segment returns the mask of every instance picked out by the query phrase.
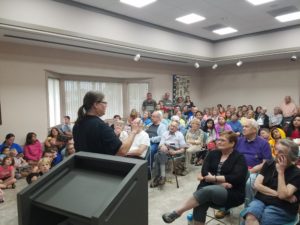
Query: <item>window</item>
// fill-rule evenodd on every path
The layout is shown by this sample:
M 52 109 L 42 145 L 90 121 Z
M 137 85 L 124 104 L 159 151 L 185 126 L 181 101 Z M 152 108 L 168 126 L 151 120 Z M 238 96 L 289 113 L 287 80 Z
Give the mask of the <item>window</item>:
M 98 82 L 88 81 L 74 81 L 66 80 L 64 81 L 65 101 L 65 115 L 70 116 L 72 121 L 76 120 L 78 108 L 83 104 L 83 98 L 86 93 L 91 90 L 96 91 L 100 91 L 105 94 L 105 99 L 108 103 L 106 114 L 101 119 L 112 118 L 116 114 L 123 115 L 123 105 L 122 84 L 120 83 Z
M 129 83 L 128 86 L 128 94 L 129 106 L 129 110 L 134 109 L 135 109 L 140 112 L 142 112 L 142 104 L 146 97 L 146 95 L 148 92 L 148 83 Z
M 61 111 L 60 104 L 61 106 L 60 100 L 60 96 L 59 79 L 52 78 L 48 78 L 48 96 L 49 108 L 48 106 L 49 112 L 49 123 L 50 127 L 56 126 L 57 125 L 61 123 L 60 114 L 61 116 Z
M 68 75 L 64 75 L 48 72 L 49 75 L 48 80 L 49 123 L 50 127 L 60 124 L 62 117 L 66 115 L 70 116 L 72 122 L 75 122 L 77 118 L 77 113 L 80 106 L 82 107 L 84 95 L 89 91 L 99 91 L 105 94 L 105 99 L 108 103 L 106 113 L 102 118 L 104 120 L 113 118 L 114 115 L 119 114 L 122 118 L 129 115 L 130 110 L 134 108 L 141 112 L 142 107 L 142 103 L 146 97 L 149 87 L 149 80 L 137 78 L 131 81 L 130 79 L 101 77 L 96 78 L 94 77 L 81 77 Z

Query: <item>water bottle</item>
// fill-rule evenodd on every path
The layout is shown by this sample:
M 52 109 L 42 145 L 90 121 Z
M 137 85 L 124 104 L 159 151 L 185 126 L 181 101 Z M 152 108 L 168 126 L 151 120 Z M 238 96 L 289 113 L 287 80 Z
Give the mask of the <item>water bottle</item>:
M 190 213 L 187 215 L 187 219 L 188 223 L 187 224 L 189 225 L 193 225 L 193 215 L 194 214 Z

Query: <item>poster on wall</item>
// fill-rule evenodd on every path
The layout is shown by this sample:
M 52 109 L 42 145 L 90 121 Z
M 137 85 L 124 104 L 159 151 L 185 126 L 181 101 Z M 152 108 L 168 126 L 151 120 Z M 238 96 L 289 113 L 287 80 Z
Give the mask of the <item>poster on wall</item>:
M 184 100 L 186 96 L 190 96 L 190 90 L 191 80 L 191 76 L 175 75 L 173 75 L 173 102 L 176 103 L 176 99 L 181 96 Z

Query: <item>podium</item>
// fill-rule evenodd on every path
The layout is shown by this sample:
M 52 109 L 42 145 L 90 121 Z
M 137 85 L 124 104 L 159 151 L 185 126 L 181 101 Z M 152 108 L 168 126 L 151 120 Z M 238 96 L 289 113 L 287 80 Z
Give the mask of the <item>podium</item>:
M 52 169 L 36 181 L 18 193 L 17 197 L 19 221 L 19 225 L 148 225 L 148 199 L 147 162 L 143 160 L 120 157 L 93 153 L 80 152 L 75 154 Z

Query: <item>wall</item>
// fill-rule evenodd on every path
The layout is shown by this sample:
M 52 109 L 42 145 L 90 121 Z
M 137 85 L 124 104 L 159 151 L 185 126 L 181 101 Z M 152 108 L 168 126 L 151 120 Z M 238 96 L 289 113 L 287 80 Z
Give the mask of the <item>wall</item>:
M 300 102 L 299 96 L 300 88 L 300 62 L 291 62 L 287 60 L 279 60 L 277 61 L 270 61 L 254 63 L 244 63 L 242 67 L 236 67 L 235 65 L 219 66 L 216 70 L 212 70 L 211 68 L 203 70 L 201 84 L 201 106 L 214 106 L 220 102 L 224 105 L 231 104 L 235 105 L 250 104 L 254 106 L 262 105 L 268 108 L 268 114 L 273 112 L 273 107 L 279 105 L 283 100 L 284 96 L 291 95 L 298 106 Z
M 171 64 L 164 64 L 152 62 L 135 62 L 130 58 L 117 58 L 109 56 L 103 56 L 59 49 L 0 42 L 0 97 L 2 113 L 2 125 L 0 125 L 0 141 L 1 143 L 7 133 L 12 132 L 16 134 L 16 141 L 22 144 L 24 143 L 27 132 L 33 131 L 37 133 L 39 139 L 43 141 L 46 137 L 48 126 L 46 84 L 46 78 L 45 71 L 48 70 L 60 73 L 68 74 L 113 77 L 142 78 L 140 77 L 152 78 L 152 90 L 154 99 L 158 100 L 163 95 L 165 91 L 172 91 L 172 74 L 187 75 L 192 75 L 191 98 L 195 99 L 195 103 L 199 105 L 199 101 L 195 97 L 200 95 L 198 89 L 200 82 L 200 78 L 193 67 L 178 66 Z

